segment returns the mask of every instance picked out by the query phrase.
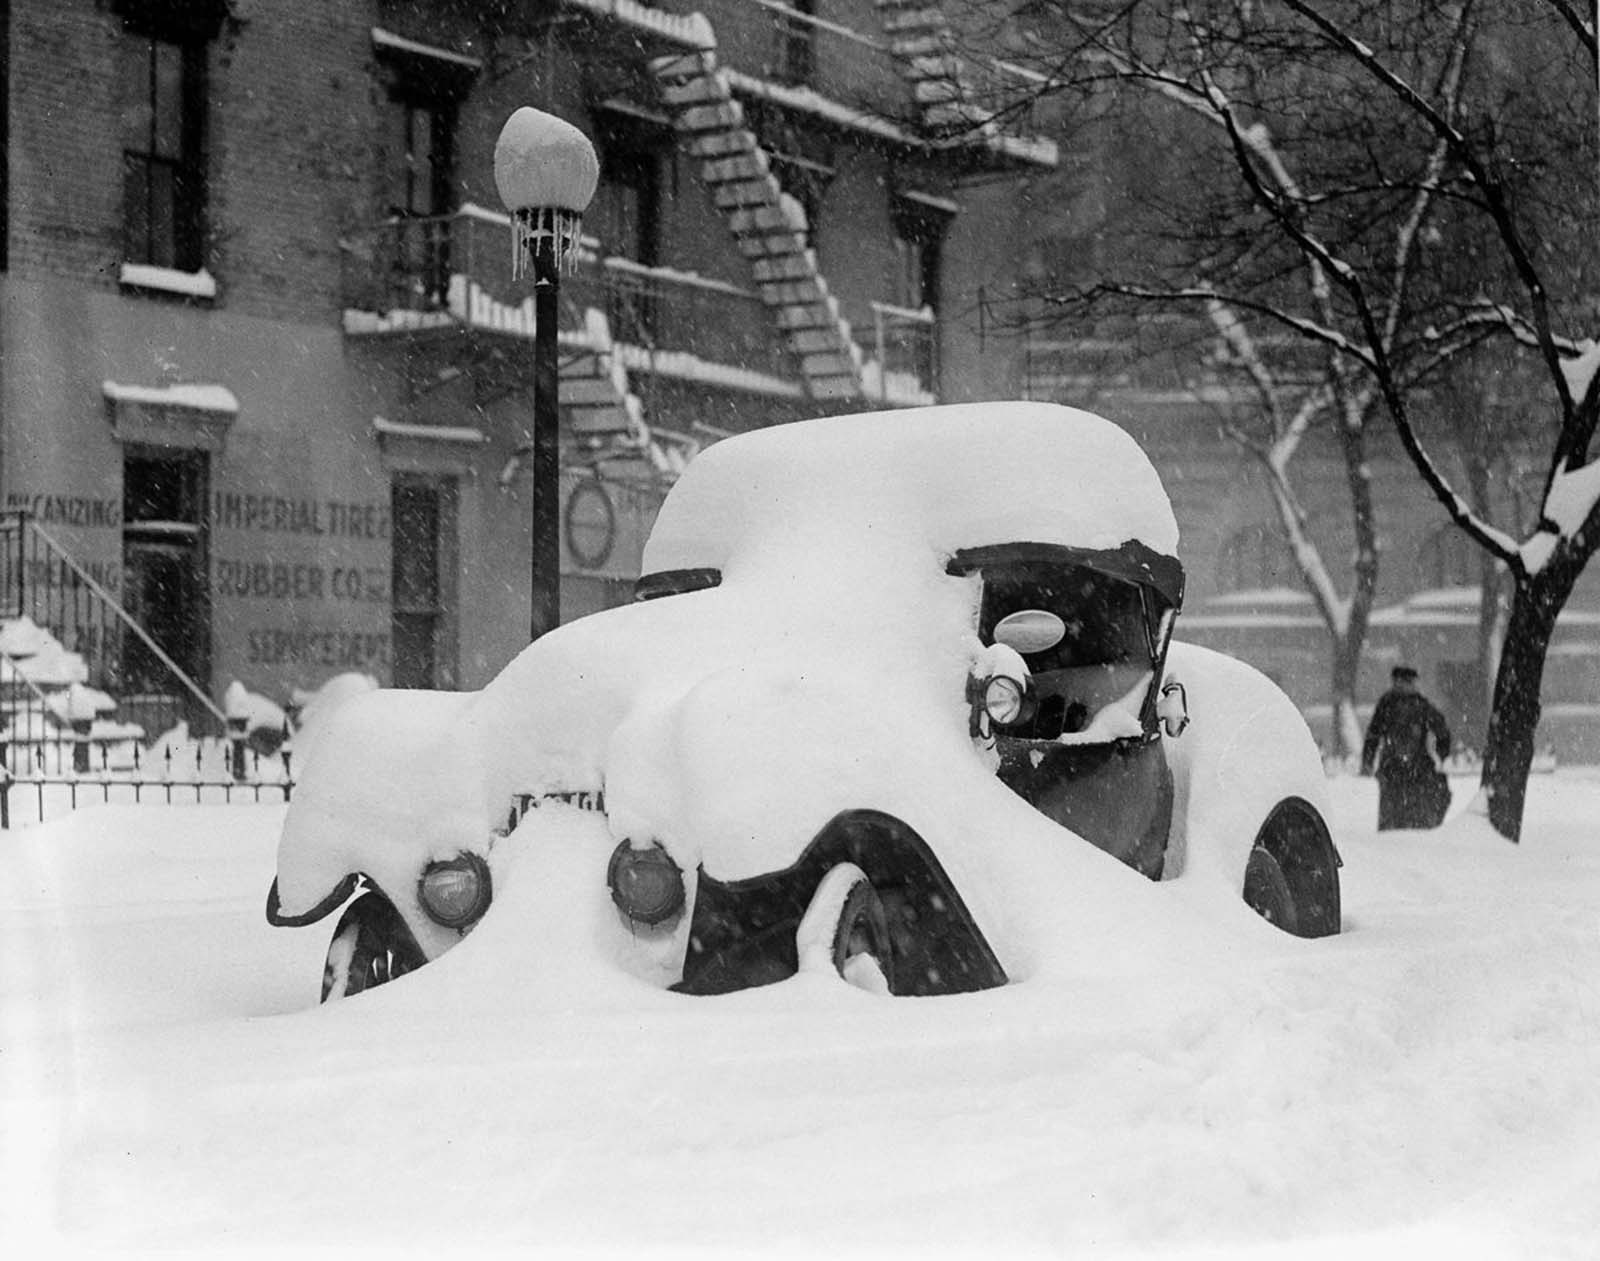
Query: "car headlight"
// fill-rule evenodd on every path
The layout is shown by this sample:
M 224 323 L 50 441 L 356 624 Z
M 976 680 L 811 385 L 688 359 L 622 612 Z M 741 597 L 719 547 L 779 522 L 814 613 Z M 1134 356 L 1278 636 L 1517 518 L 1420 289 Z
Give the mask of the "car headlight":
M 624 840 L 615 850 L 608 865 L 607 878 L 613 901 L 631 921 L 648 926 L 660 924 L 678 914 L 683 908 L 686 896 L 681 868 L 658 842 L 645 849 L 636 849 L 630 841 Z
M 1018 681 L 1006 676 L 995 676 L 986 683 L 983 695 L 984 707 L 992 723 L 1003 726 L 1014 724 L 1022 718 L 1025 704 L 1025 686 Z
M 428 916 L 444 927 L 463 930 L 478 920 L 486 910 L 492 898 L 490 871 L 483 857 L 473 853 L 463 853 L 452 860 L 431 862 L 423 873 L 418 886 L 419 901 Z

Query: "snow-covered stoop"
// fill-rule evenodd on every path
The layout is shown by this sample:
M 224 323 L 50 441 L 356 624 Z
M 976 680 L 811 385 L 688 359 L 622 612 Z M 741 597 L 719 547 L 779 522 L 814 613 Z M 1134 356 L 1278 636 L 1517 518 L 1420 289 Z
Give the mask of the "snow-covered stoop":
M 864 357 L 819 267 L 816 253 L 805 245 L 807 225 L 802 207 L 782 190 L 753 131 L 746 126 L 741 104 L 734 99 L 728 77 L 717 65 L 715 52 L 703 51 L 659 58 L 651 63 L 652 72 L 689 153 L 702 161 L 702 174 L 737 241 L 741 253 L 751 261 L 754 278 L 763 300 L 774 309 L 777 323 L 799 364 L 810 395 L 816 400 L 847 401 L 862 398 Z
M 0 619 L 0 829 L 38 821 L 91 804 L 123 802 L 141 804 L 272 802 L 287 799 L 293 787 L 288 739 L 289 725 L 283 709 L 233 684 L 226 699 L 228 735 L 205 737 L 191 733 L 185 721 L 151 733 L 140 723 L 117 718 L 118 700 L 88 683 L 88 665 L 81 654 L 66 649 L 49 629 L 23 615 Z

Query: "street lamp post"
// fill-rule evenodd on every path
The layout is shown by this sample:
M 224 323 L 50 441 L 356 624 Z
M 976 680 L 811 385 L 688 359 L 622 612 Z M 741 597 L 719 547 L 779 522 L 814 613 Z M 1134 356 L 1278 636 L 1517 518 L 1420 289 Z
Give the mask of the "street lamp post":
M 532 273 L 534 288 L 534 382 L 532 454 L 531 640 L 559 624 L 559 383 L 557 337 L 559 274 L 575 266 L 582 214 L 594 195 L 598 180 L 598 162 L 593 145 L 583 133 L 563 119 L 527 106 L 517 109 L 504 124 L 494 150 L 494 177 L 501 199 L 512 215 L 512 279 Z

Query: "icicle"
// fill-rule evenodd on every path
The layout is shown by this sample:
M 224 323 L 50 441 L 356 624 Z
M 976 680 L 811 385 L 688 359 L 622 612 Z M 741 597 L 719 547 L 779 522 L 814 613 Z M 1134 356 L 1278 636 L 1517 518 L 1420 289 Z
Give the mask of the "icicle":
M 535 258 L 542 241 L 550 240 L 556 272 L 575 273 L 581 237 L 581 215 L 574 211 L 550 207 L 532 207 L 515 210 L 512 215 L 512 279 L 517 280 L 533 272 Z

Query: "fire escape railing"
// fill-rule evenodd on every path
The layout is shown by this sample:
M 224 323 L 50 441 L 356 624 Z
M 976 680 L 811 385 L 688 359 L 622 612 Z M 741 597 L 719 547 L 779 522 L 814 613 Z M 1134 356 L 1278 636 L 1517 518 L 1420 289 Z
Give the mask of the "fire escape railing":
M 581 330 L 586 308 L 605 312 L 616 340 L 659 354 L 677 354 L 787 378 L 796 373 L 760 295 L 735 285 L 668 267 L 651 266 L 617 256 L 602 257 L 592 248 L 580 251 L 576 274 L 562 279 L 562 326 L 565 331 Z M 345 309 L 374 316 L 374 333 L 470 319 L 461 309 L 464 279 L 508 306 L 517 306 L 526 296 L 526 287 L 512 284 L 504 217 L 470 206 L 451 215 L 392 219 L 345 235 L 342 268 Z

